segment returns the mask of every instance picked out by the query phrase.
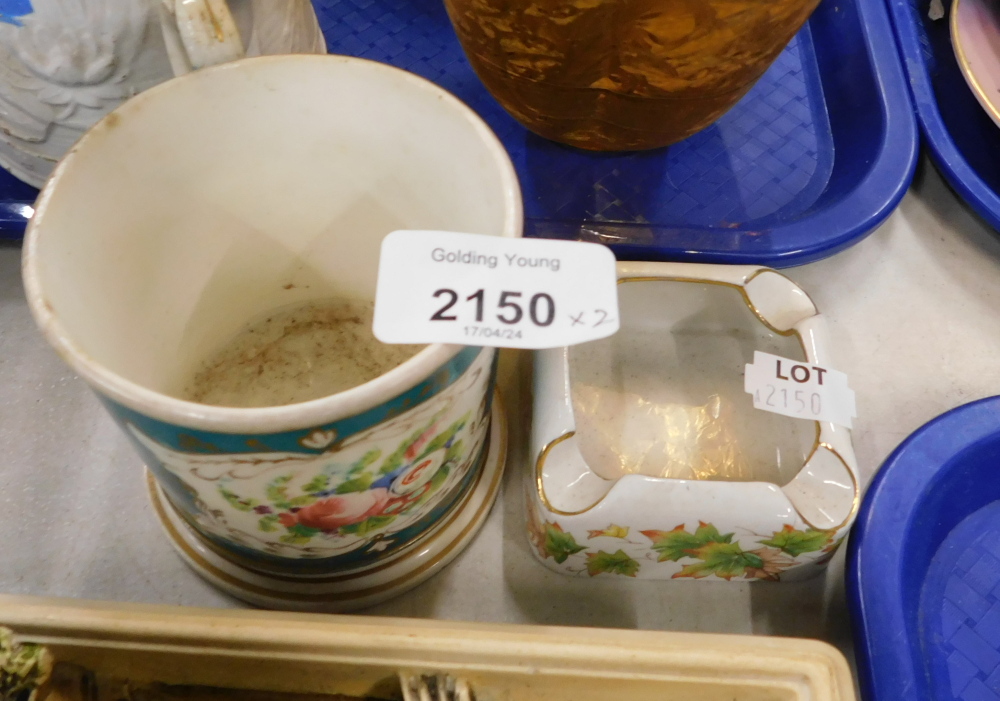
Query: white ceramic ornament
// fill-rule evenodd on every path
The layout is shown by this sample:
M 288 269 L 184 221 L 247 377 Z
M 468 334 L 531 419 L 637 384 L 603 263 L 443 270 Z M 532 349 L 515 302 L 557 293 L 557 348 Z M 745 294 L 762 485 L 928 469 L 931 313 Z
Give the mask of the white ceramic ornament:
M 327 52 L 310 0 L 171 0 L 0 0 L 0 165 L 25 182 L 40 188 L 56 163 L 90 126 L 128 98 L 187 70 L 242 57 L 269 54 Z
M 850 429 L 829 422 L 791 418 L 757 409 L 744 387 L 744 369 L 758 350 L 829 368 L 825 324 L 809 297 L 789 279 L 771 269 L 743 266 L 619 262 L 618 267 L 621 331 L 611 338 L 567 348 L 535 351 L 533 464 L 528 485 L 528 530 L 534 552 L 544 564 L 565 574 L 661 579 L 785 580 L 816 572 L 830 559 L 855 518 L 860 492 Z

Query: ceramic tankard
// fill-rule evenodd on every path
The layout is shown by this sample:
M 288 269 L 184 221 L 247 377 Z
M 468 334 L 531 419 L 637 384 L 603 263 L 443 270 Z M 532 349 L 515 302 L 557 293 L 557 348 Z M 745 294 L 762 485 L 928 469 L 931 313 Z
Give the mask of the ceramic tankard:
M 96 121 L 129 97 L 188 70 L 250 55 L 293 53 L 325 53 L 326 49 L 310 0 L 181 0 L 0 0 L 0 165 L 25 182 L 40 188 L 59 158 Z
M 333 298 L 370 301 L 374 298 L 381 238 L 396 229 L 439 229 L 503 236 L 521 236 L 522 214 L 518 182 L 509 158 L 489 128 L 464 104 L 431 83 L 391 66 L 347 57 L 298 55 L 249 58 L 190 73 L 138 95 L 97 123 L 59 164 L 40 196 L 24 242 L 24 278 L 31 310 L 51 345 L 93 387 L 152 472 L 152 501 L 175 547 L 199 573 L 234 595 L 263 606 L 337 611 L 373 603 L 419 583 L 453 558 L 481 524 L 498 489 L 503 440 L 492 402 L 495 350 L 434 343 L 368 382 L 321 398 L 277 406 L 238 408 L 193 402 L 180 390 L 191 369 L 262 314 Z

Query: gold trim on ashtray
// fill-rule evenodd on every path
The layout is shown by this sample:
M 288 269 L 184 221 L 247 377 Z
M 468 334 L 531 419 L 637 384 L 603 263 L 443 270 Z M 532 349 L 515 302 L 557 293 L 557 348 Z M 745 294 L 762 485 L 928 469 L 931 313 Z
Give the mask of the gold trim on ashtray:
M 581 514 L 586 512 L 600 504 L 607 495 L 603 495 L 597 502 L 579 511 L 563 511 L 554 507 L 549 501 L 545 492 L 543 481 L 543 472 L 545 459 L 555 446 L 575 436 L 576 431 L 570 431 L 559 436 L 545 445 L 540 452 L 536 460 L 536 483 L 539 496 L 546 509 L 552 513 L 560 515 L 569 516 Z
M 815 312 L 812 316 L 817 316 L 818 308 L 811 296 L 800 287 L 792 280 L 778 271 L 768 268 L 760 268 L 744 278 L 743 283 L 738 283 L 698 278 L 691 278 L 675 276 L 634 276 L 624 277 L 617 280 L 618 284 L 629 282 L 649 282 L 656 281 L 683 282 L 715 285 L 733 288 L 739 291 L 745 304 L 763 325 L 774 333 L 784 336 L 796 335 L 803 347 L 803 352 L 808 355 L 805 346 L 797 329 L 793 328 L 783 331 L 776 328 L 751 301 L 746 291 L 746 286 L 763 273 L 772 273 L 778 275 L 791 283 L 802 292 L 810 302 Z
M 853 489 L 852 507 L 848 514 L 838 525 L 828 528 L 819 528 L 808 519 L 792 504 L 795 511 L 803 522 L 813 530 L 834 532 L 844 528 L 855 517 L 860 505 L 860 484 L 855 474 L 839 451 L 830 444 L 824 441 L 819 441 L 803 465 L 803 469 L 820 448 L 824 448 L 832 453 L 843 465 L 851 478 Z
M 808 350 L 800 332 L 796 327 L 783 332 L 774 327 L 753 304 L 745 290 L 745 286 L 763 272 L 772 272 L 783 277 L 801 290 L 795 282 L 780 272 L 767 268 L 759 268 L 743 280 L 742 284 L 707 279 L 672 276 L 654 276 L 644 275 L 617 278 L 617 284 L 632 282 L 678 282 L 716 285 L 735 289 L 739 291 L 745 304 L 763 325 L 776 334 L 787 337 L 794 335 L 799 342 L 806 361 L 810 363 Z M 546 458 L 555 446 L 574 436 L 574 430 L 560 435 L 546 444 L 539 453 L 535 461 L 535 477 L 537 494 L 544 507 L 551 513 L 562 516 L 573 516 L 585 513 L 597 507 L 607 496 L 611 489 L 590 506 L 577 511 L 563 511 L 554 507 L 546 495 L 543 482 L 543 471 Z M 813 421 L 816 431 L 816 437 L 811 450 L 799 470 L 803 469 L 821 445 L 822 422 Z M 842 461 L 850 474 L 855 486 L 854 506 L 851 516 L 856 512 L 860 496 L 857 478 L 838 451 L 829 449 Z M 803 290 L 816 312 L 806 319 L 819 315 L 818 308 L 810 296 Z M 793 509 L 803 522 L 813 528 L 812 524 L 792 505 Z M 837 529 L 848 523 L 849 517 Z M 760 482 L 745 482 L 751 484 Z
M 794 333 L 799 339 L 803 346 L 803 351 L 808 355 L 800 333 L 794 327 L 785 332 L 780 331 L 771 324 L 751 301 L 746 291 L 746 286 L 759 276 L 765 273 L 776 274 L 789 282 L 796 288 L 804 294 L 811 304 L 814 311 L 810 316 L 804 318 L 810 318 L 819 314 L 819 309 L 810 295 L 804 290 L 792 279 L 776 270 L 768 268 L 760 268 L 752 274 L 745 278 L 743 284 L 739 288 L 746 304 L 751 310 L 765 326 L 774 332 L 780 335 L 787 336 Z

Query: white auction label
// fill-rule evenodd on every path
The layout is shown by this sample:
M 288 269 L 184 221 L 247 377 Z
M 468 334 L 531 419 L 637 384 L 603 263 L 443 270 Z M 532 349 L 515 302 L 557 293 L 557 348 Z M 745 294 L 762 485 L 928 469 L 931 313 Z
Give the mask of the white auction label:
M 745 366 L 745 391 L 753 396 L 754 407 L 787 416 L 818 421 L 827 421 L 850 428 L 852 418 L 856 416 L 855 395 L 848 385 L 846 373 L 835 370 L 755 350 L 753 363 Z
M 616 334 L 619 327 L 615 258 L 609 249 L 599 244 L 558 240 L 514 238 L 451 232 L 402 230 L 390 233 L 382 242 L 373 325 L 374 336 L 385 343 L 451 343 L 480 346 L 539 349 L 572 345 Z

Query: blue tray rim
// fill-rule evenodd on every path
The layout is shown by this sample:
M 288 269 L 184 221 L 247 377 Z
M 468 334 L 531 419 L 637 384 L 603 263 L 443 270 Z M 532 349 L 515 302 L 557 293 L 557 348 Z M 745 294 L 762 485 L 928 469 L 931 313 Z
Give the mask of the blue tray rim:
M 886 0 L 899 50 L 908 77 L 907 81 L 923 137 L 928 146 L 934 161 L 948 182 L 971 208 L 995 229 L 1000 229 L 1000 196 L 989 187 L 968 163 L 955 144 L 940 114 L 928 71 L 922 56 L 917 26 L 908 0 Z
M 888 12 L 880 1 L 857 0 L 862 30 L 879 92 L 882 96 L 881 108 L 887 135 L 876 158 L 866 174 L 850 195 L 831 206 L 813 213 L 790 224 L 771 229 L 772 236 L 781 237 L 786 245 L 776 251 L 770 251 L 767 264 L 776 267 L 785 267 L 813 262 L 834 254 L 854 244 L 871 233 L 891 215 L 910 186 L 915 172 L 919 150 L 918 129 L 900 58 L 896 48 Z M 689 259 L 701 262 L 760 263 L 760 252 L 725 253 L 724 259 L 711 256 L 693 256 Z M 816 244 L 817 232 L 838 231 L 825 237 Z
M 899 598 L 903 582 L 902 563 L 904 536 L 921 496 L 936 473 L 955 455 L 970 446 L 997 433 L 1000 413 L 1000 397 L 995 396 L 964 404 L 930 420 L 905 439 L 883 463 L 868 488 L 850 537 L 847 552 L 846 590 L 849 610 L 853 622 L 858 678 L 863 698 L 869 701 L 893 701 L 921 697 L 909 695 L 903 690 L 928 690 L 925 679 L 918 677 L 912 656 L 920 641 L 911 641 Z M 876 542 L 880 550 L 869 554 L 868 542 Z M 876 582 L 874 586 L 863 587 L 864 582 Z M 905 473 L 905 478 L 899 478 L 896 473 Z M 894 536 L 881 538 L 884 533 Z
M 859 23 L 880 101 L 878 106 L 885 124 L 885 136 L 865 175 L 846 196 L 828 206 L 816 209 L 787 223 L 764 227 L 761 231 L 768 234 L 766 245 L 760 238 L 748 237 L 738 249 L 715 250 L 705 247 L 698 251 L 682 245 L 660 246 L 643 243 L 612 243 L 607 245 L 620 260 L 682 260 L 691 262 L 725 264 L 760 264 L 781 268 L 806 264 L 828 257 L 855 244 L 878 228 L 894 211 L 910 186 L 915 172 L 919 154 L 919 130 L 887 9 L 880 0 L 854 0 L 859 14 Z M 610 222 L 591 222 L 597 225 L 625 229 L 644 225 Z M 752 232 L 751 222 L 746 227 L 737 227 L 733 232 Z M 807 31 L 816 20 L 814 15 L 803 29 Z M 694 231 L 705 232 L 712 228 L 692 227 Z M 569 229 L 576 223 L 562 222 Z M 543 224 L 559 224 L 546 219 Z

